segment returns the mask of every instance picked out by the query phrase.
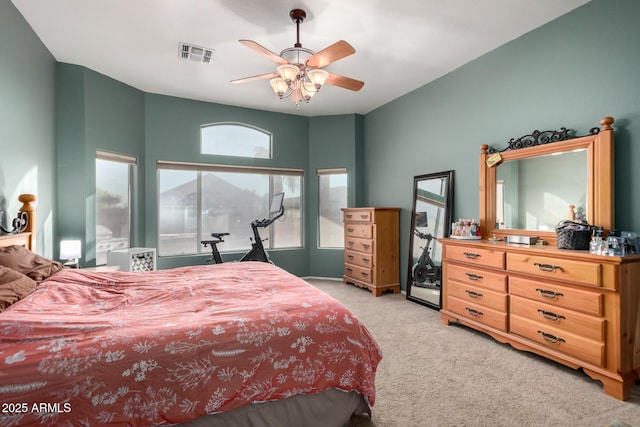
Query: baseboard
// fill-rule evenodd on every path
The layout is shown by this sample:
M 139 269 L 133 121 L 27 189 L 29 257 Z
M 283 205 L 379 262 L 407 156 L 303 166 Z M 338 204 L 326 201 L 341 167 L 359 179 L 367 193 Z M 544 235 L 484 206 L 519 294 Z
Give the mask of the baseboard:
M 334 281 L 338 281 L 342 282 L 342 278 L 323 277 L 317 276 L 305 276 L 300 278 L 304 279 L 302 280 L 312 279 L 321 280 Z

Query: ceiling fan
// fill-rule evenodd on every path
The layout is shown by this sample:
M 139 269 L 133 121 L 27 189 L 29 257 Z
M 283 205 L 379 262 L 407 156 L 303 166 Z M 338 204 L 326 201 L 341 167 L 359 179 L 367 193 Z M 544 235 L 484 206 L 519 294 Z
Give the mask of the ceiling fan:
M 278 55 L 252 40 L 239 40 L 239 42 L 278 64 L 275 72 L 268 73 L 234 80 L 230 83 L 237 84 L 250 82 L 258 80 L 271 79 L 270 84 L 275 93 L 282 99 L 288 97 L 299 107 L 301 101 L 309 102 L 312 97 L 319 91 L 323 84 L 327 84 L 351 90 L 358 91 L 364 86 L 364 82 L 340 75 L 328 72 L 322 69 L 332 63 L 355 53 L 355 49 L 343 39 L 316 53 L 309 49 L 303 48 L 300 42 L 300 25 L 306 17 L 305 11 L 300 9 L 292 9 L 289 14 L 296 26 L 297 38 L 294 47 L 286 48 Z

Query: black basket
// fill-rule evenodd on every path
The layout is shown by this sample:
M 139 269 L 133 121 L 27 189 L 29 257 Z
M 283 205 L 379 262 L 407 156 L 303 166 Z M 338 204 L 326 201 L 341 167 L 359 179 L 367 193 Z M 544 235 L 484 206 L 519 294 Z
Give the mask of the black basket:
M 594 227 L 584 222 L 567 221 L 560 222 L 556 228 L 557 246 L 559 249 L 588 250 L 590 243 Z

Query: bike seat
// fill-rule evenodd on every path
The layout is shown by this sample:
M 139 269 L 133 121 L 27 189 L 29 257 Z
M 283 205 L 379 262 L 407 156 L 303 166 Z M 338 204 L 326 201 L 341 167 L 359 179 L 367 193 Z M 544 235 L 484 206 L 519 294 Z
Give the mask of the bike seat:
M 222 239 L 223 236 L 230 235 L 230 233 L 226 232 L 222 232 L 224 233 L 211 233 L 211 236 L 217 239 Z

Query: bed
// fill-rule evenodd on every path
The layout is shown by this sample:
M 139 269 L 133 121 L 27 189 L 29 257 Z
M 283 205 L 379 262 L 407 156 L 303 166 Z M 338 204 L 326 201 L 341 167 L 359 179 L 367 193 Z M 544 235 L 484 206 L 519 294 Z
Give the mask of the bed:
M 368 413 L 375 402 L 375 374 L 382 354 L 372 335 L 344 305 L 299 278 L 271 264 L 259 262 L 228 263 L 145 272 L 102 272 L 64 268 L 61 264 L 37 255 L 33 250 L 35 230 L 29 227 L 23 233 L 0 237 L 0 277 L 10 281 L 18 295 L 0 314 L 0 425 L 114 426 L 118 425 L 261 426 L 347 426 L 351 415 Z

